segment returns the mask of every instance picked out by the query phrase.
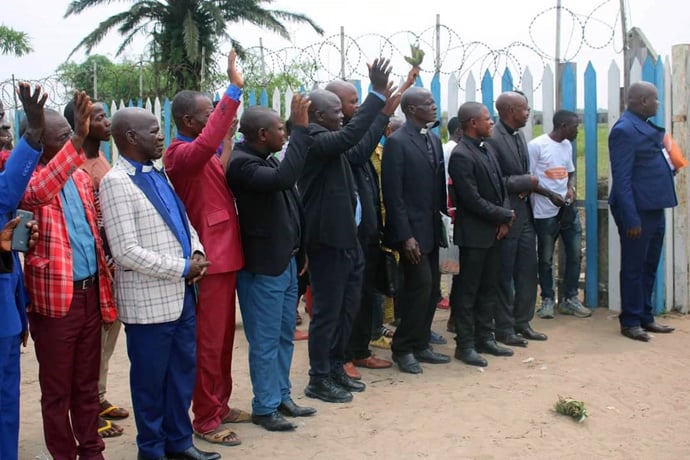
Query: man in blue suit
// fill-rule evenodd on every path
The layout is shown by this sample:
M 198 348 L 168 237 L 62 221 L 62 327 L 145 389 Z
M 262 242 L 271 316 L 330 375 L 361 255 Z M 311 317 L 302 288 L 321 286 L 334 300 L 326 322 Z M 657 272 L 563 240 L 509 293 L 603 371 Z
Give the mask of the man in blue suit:
M 23 284 L 23 275 L 20 262 L 16 252 L 11 251 L 11 244 L 7 241 L 18 222 L 14 214 L 35 168 L 42 153 L 41 138 L 44 125 L 43 106 L 48 95 L 44 93 L 41 97 L 41 89 L 38 84 L 32 95 L 30 85 L 26 83 L 19 83 L 19 96 L 22 102 L 27 121 L 26 132 L 8 158 L 0 175 L 0 228 L 3 228 L 0 248 L 0 415 L 0 459 L 16 460 L 18 456 L 20 363 L 20 344 L 26 345 L 28 336 L 27 331 L 26 306 L 28 301 Z M 36 244 L 38 228 L 35 222 L 30 222 L 32 237 L 29 244 Z
M 677 202 L 671 166 L 664 153 L 663 138 L 666 130 L 649 122 L 647 118 L 656 115 L 658 104 L 656 87 L 649 83 L 642 82 L 631 85 L 628 91 L 627 109 L 614 126 L 608 138 L 611 165 L 612 185 L 609 200 L 610 209 L 618 228 L 621 248 L 621 269 L 620 273 L 621 305 L 620 321 L 622 334 L 629 338 L 646 342 L 651 339 L 647 332 L 670 333 L 673 328 L 656 323 L 652 311 L 651 297 L 663 243 L 665 228 L 664 209 L 676 206 Z

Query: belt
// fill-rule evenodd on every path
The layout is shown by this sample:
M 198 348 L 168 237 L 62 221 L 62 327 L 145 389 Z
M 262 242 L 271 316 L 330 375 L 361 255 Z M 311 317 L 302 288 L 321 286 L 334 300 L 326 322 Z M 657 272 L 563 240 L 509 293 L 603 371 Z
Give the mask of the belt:
M 80 280 L 74 281 L 73 285 L 75 290 L 86 290 L 96 284 L 98 279 L 98 275 L 97 273 L 87 278 Z

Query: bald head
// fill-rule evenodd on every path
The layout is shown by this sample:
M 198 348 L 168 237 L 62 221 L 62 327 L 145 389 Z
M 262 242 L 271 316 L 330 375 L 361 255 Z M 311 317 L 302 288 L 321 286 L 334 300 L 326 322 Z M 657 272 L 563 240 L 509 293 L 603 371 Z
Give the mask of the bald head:
M 316 89 L 309 93 L 311 104 L 309 108 L 309 119 L 310 123 L 316 123 L 332 131 L 339 129 L 342 125 L 343 118 L 342 105 L 340 100 L 337 95 L 329 91 L 320 89 Z
M 341 80 L 336 80 L 331 82 L 326 86 L 326 90 L 334 93 L 340 99 L 345 122 L 348 122 L 354 115 L 359 108 L 359 96 L 356 87 L 351 83 Z
M 500 120 L 511 128 L 516 130 L 525 126 L 529 118 L 530 111 L 527 99 L 523 94 L 513 91 L 501 93 L 496 101 L 496 107 Z
M 118 110 L 112 117 L 111 126 L 111 133 L 120 154 L 128 158 L 142 163 L 162 157 L 163 137 L 157 118 L 151 112 L 142 108 L 131 107 Z
M 403 112 L 407 115 L 410 111 L 411 107 L 423 103 L 425 99 L 429 97 L 431 94 L 429 91 L 421 87 L 411 87 L 405 91 L 402 96 L 400 105 Z
M 650 117 L 656 114 L 658 107 L 658 92 L 656 88 L 652 83 L 646 82 L 636 82 L 629 87 L 627 97 L 627 105 L 628 109 L 646 117 Z

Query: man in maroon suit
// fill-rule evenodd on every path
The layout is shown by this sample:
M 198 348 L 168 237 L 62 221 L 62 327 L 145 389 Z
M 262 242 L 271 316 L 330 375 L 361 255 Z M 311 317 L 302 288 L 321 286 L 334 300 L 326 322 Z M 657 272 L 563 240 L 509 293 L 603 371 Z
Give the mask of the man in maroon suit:
M 164 155 L 165 169 L 178 194 L 187 208 L 190 220 L 206 250 L 207 259 L 211 262 L 207 276 L 199 282 L 197 310 L 197 371 L 192 408 L 194 415 L 193 425 L 196 435 L 210 442 L 225 445 L 238 445 L 240 441 L 236 434 L 221 424 L 250 421 L 250 415 L 244 411 L 229 408 L 228 404 L 232 388 L 231 365 L 235 326 L 235 292 L 237 272 L 244 266 L 238 220 L 233 195 L 226 183 L 224 167 L 216 153 L 232 124 L 240 103 L 243 76 L 235 68 L 235 51 L 230 51 L 227 73 L 230 84 L 214 111 L 212 101 L 199 92 L 183 90 L 173 98 L 172 113 L 178 133 Z

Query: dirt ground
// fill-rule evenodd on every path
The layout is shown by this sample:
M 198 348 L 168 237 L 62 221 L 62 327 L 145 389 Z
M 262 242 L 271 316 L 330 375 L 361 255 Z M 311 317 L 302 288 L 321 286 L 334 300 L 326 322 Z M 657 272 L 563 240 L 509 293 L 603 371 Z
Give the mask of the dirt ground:
M 587 320 L 558 316 L 553 320 L 534 319 L 533 327 L 550 335 L 548 342 L 531 342 L 527 349 L 515 348 L 514 358 L 489 358 L 489 366 L 483 370 L 454 361 L 447 365 L 423 365 L 423 375 L 401 374 L 396 367 L 384 370 L 363 370 L 363 380 L 369 387 L 349 404 L 328 404 L 303 397 L 308 365 L 306 341 L 296 343 L 292 374 L 293 396 L 298 403 L 318 407 L 317 416 L 296 420 L 300 427 L 293 433 L 272 433 L 250 424 L 234 425 L 243 445 L 216 449 L 226 458 L 277 459 L 487 459 L 520 458 L 543 459 L 615 458 L 636 459 L 690 459 L 690 438 L 686 432 L 690 409 L 690 371 L 687 352 L 690 347 L 690 317 L 672 316 L 662 320 L 678 329 L 669 336 L 656 335 L 650 343 L 635 342 L 620 336 L 615 314 L 602 308 Z M 22 357 L 22 416 L 19 459 L 49 459 L 43 442 L 36 361 L 31 344 Z M 235 345 L 233 406 L 250 410 L 251 389 L 248 375 L 247 344 L 239 323 Z M 111 364 L 108 399 L 131 409 L 128 382 L 128 364 L 124 340 L 120 340 Z M 136 459 L 135 429 L 132 417 L 122 423 L 126 430 L 124 436 L 106 441 L 105 457 L 113 460 Z M 551 410 L 559 394 L 584 401 L 591 417 L 581 425 Z M 433 329 L 450 338 L 444 327 L 449 312 L 438 310 Z M 453 355 L 453 340 L 435 349 Z M 196 439 L 196 446 L 208 450 L 214 447 Z M 380 356 L 390 358 L 390 351 L 374 349 Z

